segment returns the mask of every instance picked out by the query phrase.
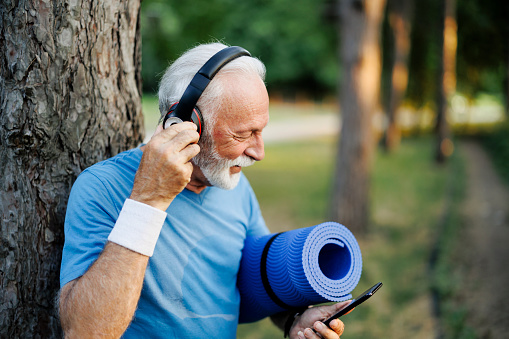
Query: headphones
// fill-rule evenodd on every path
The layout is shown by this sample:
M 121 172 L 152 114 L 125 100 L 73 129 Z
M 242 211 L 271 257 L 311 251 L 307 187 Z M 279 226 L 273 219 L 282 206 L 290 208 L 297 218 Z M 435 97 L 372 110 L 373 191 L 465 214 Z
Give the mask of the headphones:
M 194 76 L 184 93 L 179 101 L 171 106 L 163 121 L 163 128 L 185 121 L 191 121 L 197 125 L 200 137 L 204 128 L 204 123 L 202 115 L 196 104 L 201 95 L 213 78 L 221 68 L 231 61 L 242 56 L 252 56 L 247 50 L 237 46 L 233 46 L 222 49 L 211 57 L 200 69 Z

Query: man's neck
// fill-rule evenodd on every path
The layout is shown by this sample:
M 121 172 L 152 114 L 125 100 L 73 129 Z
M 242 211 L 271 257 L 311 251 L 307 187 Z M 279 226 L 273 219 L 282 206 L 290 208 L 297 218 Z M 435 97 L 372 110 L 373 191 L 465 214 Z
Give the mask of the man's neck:
M 196 184 L 191 183 L 187 184 L 186 189 L 197 194 L 199 194 L 204 191 L 207 187 L 206 185 Z
M 190 182 L 187 184 L 186 189 L 187 189 L 194 193 L 199 194 L 205 190 L 210 184 L 204 175 L 200 168 L 193 163 L 193 173 L 192 173 Z

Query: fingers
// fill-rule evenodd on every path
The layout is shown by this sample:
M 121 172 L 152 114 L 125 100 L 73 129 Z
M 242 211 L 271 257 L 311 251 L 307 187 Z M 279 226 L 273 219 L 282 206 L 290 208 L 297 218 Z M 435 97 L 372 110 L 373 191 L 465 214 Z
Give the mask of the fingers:
M 334 319 L 336 320 L 331 321 L 329 325 L 334 332 L 339 336 L 340 336 L 343 334 L 345 327 L 344 323 L 340 320 L 338 319 Z
M 199 139 L 199 135 L 197 132 L 197 127 L 194 123 L 190 122 L 184 122 L 177 124 L 173 125 L 155 134 L 154 135 L 150 142 L 163 144 L 168 143 L 172 143 L 177 149 L 179 151 L 186 147 L 189 143 L 197 143 Z
M 188 162 L 199 153 L 200 149 L 200 146 L 197 144 L 189 144 L 180 152 L 180 156 L 182 157 L 183 162 Z
M 307 339 L 315 339 L 319 338 L 330 339 L 339 339 L 342 334 L 343 334 L 344 330 L 344 323 L 337 319 L 333 320 L 330 324 L 331 329 L 321 322 L 317 320 L 313 325 L 313 329 L 307 328 L 303 331 L 298 331 L 298 338 L 302 339 L 306 338 Z
M 308 309 L 299 317 L 297 322 L 291 329 L 290 334 L 293 334 L 293 338 L 301 338 L 314 339 L 318 338 L 337 339 L 344 333 L 344 325 L 342 321 L 338 319 L 333 320 L 329 323 L 330 329 L 322 322 L 327 319 L 348 305 L 352 301 L 344 301 L 346 302 L 341 302 L 331 305 L 323 305 Z
M 195 156 L 200 152 L 200 148 L 197 144 L 200 136 L 197 132 L 197 128 L 195 124 L 188 122 L 177 124 L 171 126 L 161 133 L 165 133 L 162 139 L 164 144 L 171 143 L 175 149 L 179 154 L 182 158 L 182 161 L 187 162 L 191 160 Z
M 158 127 L 155 133 L 147 145 L 148 153 L 157 154 L 158 157 L 173 156 L 177 156 L 179 160 L 185 163 L 189 161 L 199 153 L 200 149 L 197 143 L 199 139 L 196 124 L 189 122 L 182 123 L 173 125 L 168 128 L 163 130 L 161 126 Z

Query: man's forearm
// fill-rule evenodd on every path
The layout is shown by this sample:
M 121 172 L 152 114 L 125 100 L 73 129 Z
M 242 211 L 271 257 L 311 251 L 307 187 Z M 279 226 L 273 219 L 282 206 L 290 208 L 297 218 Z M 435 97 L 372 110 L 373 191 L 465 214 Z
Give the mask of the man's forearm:
M 99 335 L 105 337 L 120 337 L 128 326 L 135 312 L 140 295 L 144 276 L 149 257 L 145 256 L 113 243 L 108 243 L 97 260 L 82 277 L 68 283 L 62 289 L 60 299 L 60 311 L 62 326 L 67 338 Z

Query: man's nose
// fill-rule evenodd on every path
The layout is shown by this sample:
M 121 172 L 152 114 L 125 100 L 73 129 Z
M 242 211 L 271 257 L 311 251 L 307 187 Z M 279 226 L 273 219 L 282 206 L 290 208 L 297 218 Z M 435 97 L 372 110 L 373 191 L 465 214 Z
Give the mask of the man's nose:
M 244 153 L 248 156 L 252 158 L 257 161 L 261 161 L 265 156 L 264 147 L 264 142 L 261 133 L 254 136 L 250 144 L 246 149 Z

